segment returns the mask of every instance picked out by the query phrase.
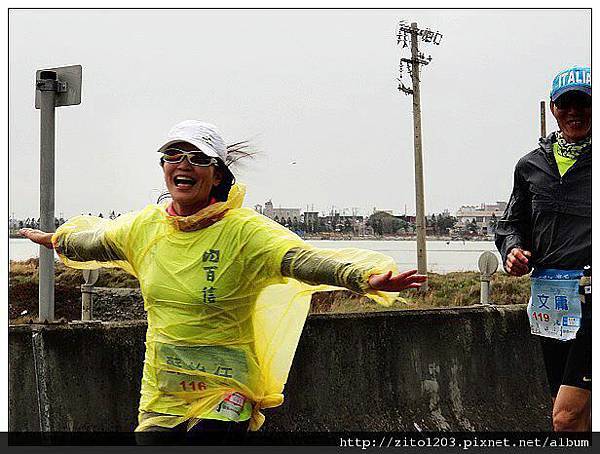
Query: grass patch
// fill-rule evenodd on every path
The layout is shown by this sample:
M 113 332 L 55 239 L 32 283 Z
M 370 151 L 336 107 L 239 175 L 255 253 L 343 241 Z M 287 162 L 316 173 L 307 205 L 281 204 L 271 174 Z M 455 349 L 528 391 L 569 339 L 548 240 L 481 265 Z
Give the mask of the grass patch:
M 321 292 L 314 295 L 311 305 L 311 313 L 345 313 L 434 308 L 468 306 L 478 304 L 480 300 L 480 282 L 479 273 L 473 272 L 457 272 L 445 274 L 429 273 L 429 291 L 425 294 L 415 290 L 407 290 L 400 293 L 401 298 L 397 299 L 391 307 L 382 307 L 366 297 L 362 297 L 348 291 Z M 517 278 L 508 275 L 503 272 L 499 272 L 492 277 L 490 301 L 494 304 L 502 305 L 507 304 L 526 304 L 529 298 L 530 286 L 530 281 L 528 276 Z
M 13 324 L 26 323 L 37 318 L 39 303 L 38 297 L 39 293 L 39 282 L 38 275 L 39 261 L 36 257 L 23 262 L 11 261 L 9 265 L 9 319 Z M 55 262 L 55 318 L 60 319 L 73 320 L 81 318 L 81 286 L 84 282 L 81 270 L 72 269 L 59 262 Z M 128 288 L 139 288 L 139 282 L 134 277 L 119 269 L 102 269 L 99 278 L 95 285 L 99 287 Z
M 139 288 L 139 281 L 133 276 L 118 268 L 104 268 L 100 270 L 99 278 L 95 285 L 99 287 L 128 288 Z M 11 261 L 9 268 L 9 286 L 23 282 L 38 282 L 38 273 L 39 261 L 36 257 L 23 262 Z M 67 267 L 61 262 L 55 262 L 55 283 L 67 286 L 75 286 L 79 288 L 84 282 L 81 270 Z
M 456 272 L 445 274 L 429 273 L 429 290 L 426 294 L 413 290 L 404 291 L 391 307 L 383 307 L 366 298 L 348 291 L 320 292 L 314 295 L 311 305 L 311 313 L 347 313 L 466 306 L 478 304 L 480 288 L 479 272 Z M 26 309 L 30 315 L 37 314 L 38 294 L 38 259 L 30 259 L 23 262 L 10 262 L 9 273 L 9 316 L 11 320 L 19 316 Z M 81 298 L 80 286 L 83 282 L 81 270 L 69 268 L 57 262 L 55 268 L 55 294 L 57 317 L 60 317 L 60 307 L 73 307 L 80 311 L 79 306 Z M 526 304 L 529 296 L 529 276 L 516 278 L 499 271 L 492 278 L 490 299 L 495 304 Z M 139 288 L 138 280 L 119 268 L 101 269 L 97 287 L 127 288 Z

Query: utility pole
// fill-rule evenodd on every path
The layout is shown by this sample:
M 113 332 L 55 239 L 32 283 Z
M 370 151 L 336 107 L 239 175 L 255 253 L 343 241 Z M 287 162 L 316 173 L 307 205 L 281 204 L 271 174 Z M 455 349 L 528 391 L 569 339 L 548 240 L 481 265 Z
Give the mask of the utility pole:
M 540 104 L 540 125 L 541 137 L 546 137 L 546 116 L 545 101 L 541 101 Z
M 416 205 L 417 260 L 418 270 L 420 274 L 427 274 L 426 226 L 424 198 L 424 185 L 421 122 L 420 95 L 420 68 L 417 33 L 417 23 L 411 23 L 411 59 L 412 69 L 411 73 L 413 92 L 413 115 L 414 137 L 415 179 Z M 422 291 L 428 291 L 425 287 Z M 423 284 L 426 288 L 428 283 Z
M 411 23 L 410 28 L 405 22 L 401 20 L 397 37 L 397 44 L 403 43 L 403 48 L 407 47 L 410 39 L 411 58 L 400 58 L 400 76 L 398 89 L 407 95 L 412 95 L 413 99 L 414 150 L 415 164 L 416 225 L 417 243 L 417 266 L 419 274 L 427 274 L 426 227 L 424 195 L 423 163 L 420 97 L 420 66 L 429 64 L 432 59 L 430 55 L 425 59 L 424 53 L 419 52 L 419 38 L 424 42 L 439 45 L 442 37 L 439 32 L 434 32 L 429 29 L 419 29 L 416 22 Z M 411 78 L 412 88 L 403 84 L 403 70 L 405 66 Z M 427 282 L 421 286 L 421 291 L 427 292 L 428 286 Z

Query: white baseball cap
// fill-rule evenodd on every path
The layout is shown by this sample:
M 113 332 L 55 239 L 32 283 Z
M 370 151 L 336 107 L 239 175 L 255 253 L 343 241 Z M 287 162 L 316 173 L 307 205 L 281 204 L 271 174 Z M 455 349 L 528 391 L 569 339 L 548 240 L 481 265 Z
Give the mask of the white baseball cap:
M 226 163 L 227 153 L 227 147 L 217 127 L 209 123 L 196 120 L 186 120 L 177 124 L 170 129 L 167 138 L 167 142 L 157 151 L 161 152 L 168 148 L 173 144 L 179 142 L 186 142 L 193 145 L 208 156 L 220 158 L 223 163 Z

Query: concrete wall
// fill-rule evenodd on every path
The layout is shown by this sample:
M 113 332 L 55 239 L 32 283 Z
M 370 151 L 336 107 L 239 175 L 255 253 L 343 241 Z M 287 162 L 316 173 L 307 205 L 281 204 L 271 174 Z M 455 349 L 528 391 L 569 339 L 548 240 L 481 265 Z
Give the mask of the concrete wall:
M 530 335 L 524 306 L 476 306 L 467 308 L 336 315 L 313 315 L 307 320 L 285 391 L 286 401 L 282 407 L 266 410 L 265 430 L 320 431 L 413 431 L 417 430 L 544 431 L 550 429 L 550 399 L 537 339 Z M 144 348 L 145 321 L 47 326 L 31 325 L 11 326 L 9 332 L 9 430 L 38 430 L 49 425 L 51 430 L 78 431 L 130 431 L 135 427 Z M 45 353 L 34 364 L 34 348 Z M 32 332 L 39 333 L 32 345 Z M 34 371 L 36 366 L 40 379 L 36 380 Z
M 125 323 L 82 323 L 49 326 L 31 325 L 10 326 L 9 331 L 9 430 L 36 431 L 46 423 L 52 431 L 129 431 L 135 428 L 144 354 L 145 322 L 129 322 Z M 37 355 L 34 363 L 32 353 L 34 347 L 32 340 L 36 333 L 41 334 L 43 355 Z

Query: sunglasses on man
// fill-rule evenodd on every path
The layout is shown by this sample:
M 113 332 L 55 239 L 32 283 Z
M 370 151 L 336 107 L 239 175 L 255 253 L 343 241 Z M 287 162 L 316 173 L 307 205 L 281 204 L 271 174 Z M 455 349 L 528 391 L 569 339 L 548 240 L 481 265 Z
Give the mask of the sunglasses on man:
M 218 161 L 216 158 L 210 157 L 200 152 L 190 151 L 186 151 L 175 148 L 169 148 L 162 151 L 161 162 L 176 164 L 182 162 L 186 158 L 191 165 L 203 167 L 208 167 L 212 165 L 218 165 Z
M 571 93 L 566 93 L 559 97 L 554 102 L 555 106 L 560 110 L 564 110 L 572 108 L 588 108 L 592 107 L 592 97 L 584 93 L 578 92 L 569 92 Z

